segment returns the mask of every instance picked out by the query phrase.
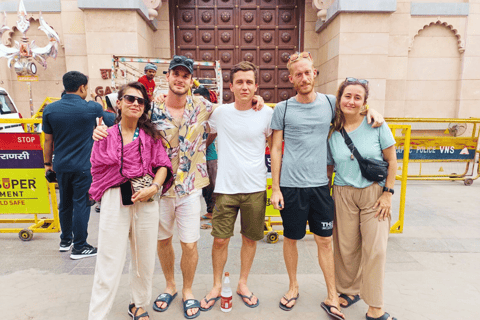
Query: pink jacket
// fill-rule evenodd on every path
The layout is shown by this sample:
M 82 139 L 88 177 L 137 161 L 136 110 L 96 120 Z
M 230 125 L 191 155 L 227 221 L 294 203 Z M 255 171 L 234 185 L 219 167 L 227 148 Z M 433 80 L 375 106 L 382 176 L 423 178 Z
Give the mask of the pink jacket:
M 138 138 L 123 147 L 123 177 L 120 173 L 122 146 L 118 123 L 107 130 L 108 136 L 104 139 L 94 143 L 91 156 L 91 165 L 92 183 L 89 192 L 91 196 L 94 200 L 99 201 L 107 189 L 117 186 L 132 178 L 143 176 L 148 173 L 154 178 L 156 170 L 161 167 L 165 167 L 169 170 L 163 186 L 163 192 L 167 191 L 173 183 L 173 177 L 172 166 L 161 140 L 156 141 L 150 136 L 140 129 Z M 139 144 L 141 143 L 141 156 L 139 153 Z

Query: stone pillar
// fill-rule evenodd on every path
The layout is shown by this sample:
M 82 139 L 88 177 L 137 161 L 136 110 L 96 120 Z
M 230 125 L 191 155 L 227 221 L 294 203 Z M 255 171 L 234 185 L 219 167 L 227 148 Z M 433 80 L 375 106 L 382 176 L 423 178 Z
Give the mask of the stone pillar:
M 410 39 L 409 35 L 410 13 L 410 0 L 397 0 L 397 11 L 390 16 L 389 23 L 389 47 L 387 61 L 387 72 L 385 94 L 385 102 L 384 117 L 405 117 L 405 111 L 407 79 L 408 61 L 408 52 Z
M 77 4 L 77 0 L 62 0 L 61 3 L 62 10 L 61 14 L 63 37 L 61 35 L 60 37 L 65 49 L 65 60 L 66 70 L 69 71 L 75 70 L 87 74 L 89 73 L 88 66 L 87 49 L 85 27 L 84 16 L 84 12 L 79 9 Z

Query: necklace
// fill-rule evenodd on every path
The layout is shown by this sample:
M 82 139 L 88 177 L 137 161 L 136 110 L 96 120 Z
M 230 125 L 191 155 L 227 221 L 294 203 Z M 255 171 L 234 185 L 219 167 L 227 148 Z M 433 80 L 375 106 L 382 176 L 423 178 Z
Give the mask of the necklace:
M 353 153 L 353 149 L 349 150 L 351 151 L 350 159 L 353 161 L 355 158 L 354 154 Z M 341 132 L 342 135 L 345 140 L 344 130 L 343 132 L 344 129 L 346 133 L 346 131 L 344 127 L 343 130 Z

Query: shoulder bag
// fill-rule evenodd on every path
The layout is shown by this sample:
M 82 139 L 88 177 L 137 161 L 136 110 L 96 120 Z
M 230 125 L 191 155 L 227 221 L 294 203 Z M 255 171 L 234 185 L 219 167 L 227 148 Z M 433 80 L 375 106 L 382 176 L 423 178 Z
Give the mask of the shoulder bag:
M 341 133 L 346 143 L 352 154 L 352 161 L 354 155 L 357 160 L 363 177 L 368 180 L 377 182 L 385 180 L 388 174 L 388 162 L 382 160 L 378 160 L 369 158 L 363 158 L 355 147 L 352 141 L 348 135 L 344 128 L 342 128 Z

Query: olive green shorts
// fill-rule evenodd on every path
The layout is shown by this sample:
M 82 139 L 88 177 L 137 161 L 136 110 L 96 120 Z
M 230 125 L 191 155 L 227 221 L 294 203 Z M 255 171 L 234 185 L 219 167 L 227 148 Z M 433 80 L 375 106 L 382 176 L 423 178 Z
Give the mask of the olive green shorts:
M 250 239 L 256 241 L 263 239 L 264 235 L 265 214 L 266 206 L 266 190 L 254 193 L 232 194 L 217 194 L 215 206 L 213 211 L 212 226 L 212 236 L 223 239 L 232 237 L 234 234 L 234 227 L 239 209 L 241 213 L 241 234 Z

